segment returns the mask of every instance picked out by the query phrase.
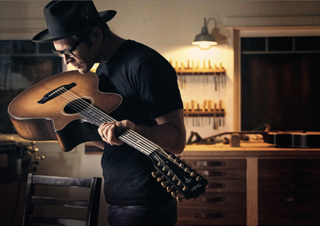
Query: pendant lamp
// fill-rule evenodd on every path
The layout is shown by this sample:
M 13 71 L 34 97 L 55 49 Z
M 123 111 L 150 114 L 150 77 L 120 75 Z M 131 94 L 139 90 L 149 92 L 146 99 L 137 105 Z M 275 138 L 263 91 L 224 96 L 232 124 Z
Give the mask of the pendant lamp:
M 213 35 L 209 34 L 208 31 L 207 22 L 205 17 L 204 19 L 204 27 L 202 27 L 202 31 L 200 34 L 196 35 L 194 40 L 192 43 L 193 45 L 197 45 L 200 49 L 206 50 L 210 48 L 215 45 L 217 45 L 217 43 L 214 38 Z

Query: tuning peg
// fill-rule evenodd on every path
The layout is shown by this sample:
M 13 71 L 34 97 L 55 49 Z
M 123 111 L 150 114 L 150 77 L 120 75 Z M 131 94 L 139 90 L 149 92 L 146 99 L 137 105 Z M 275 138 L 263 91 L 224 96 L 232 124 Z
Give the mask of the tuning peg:
M 40 150 L 33 145 L 31 146 L 29 146 L 27 147 L 28 151 L 34 152 L 38 152 Z
M 167 187 L 168 183 L 170 182 L 167 181 L 162 181 L 161 184 L 163 187 Z
M 177 202 L 182 202 L 183 197 L 176 197 Z
M 173 175 L 173 173 L 170 169 L 170 171 L 168 171 L 167 175 L 169 176 Z
M 45 159 L 45 156 L 36 156 L 36 160 L 41 160 Z
M 168 158 L 169 157 L 171 159 L 175 159 L 175 156 L 173 154 L 169 154 Z
M 179 165 L 180 168 L 183 168 L 184 166 L 183 162 L 182 164 L 181 162 Z
M 183 170 L 186 172 L 190 173 L 191 172 L 189 168 L 187 167 Z
M 170 193 L 172 191 L 173 187 L 173 186 L 167 186 L 166 190 L 168 190 L 166 191 Z
M 173 159 L 175 160 L 172 162 L 177 163 L 179 162 L 178 159 Z
M 179 186 L 183 185 L 182 184 L 181 181 L 178 181 L 177 184 Z
M 172 178 L 172 181 L 176 181 L 177 179 L 176 175 L 175 177 L 174 175 Z
M 183 191 L 187 191 L 188 189 L 185 185 L 182 189 Z
M 161 176 L 157 178 L 157 182 L 159 182 L 163 180 L 164 178 L 164 176 Z
M 154 171 L 151 173 L 152 177 L 156 178 L 158 176 L 159 172 L 158 171 Z
M 179 193 L 176 191 L 172 191 L 171 194 L 175 199 L 177 197 Z
M 157 165 L 159 167 L 162 165 L 161 162 L 158 162 Z
M 201 179 L 201 177 L 199 176 L 195 179 L 198 181 L 202 180 Z
M 190 175 L 192 177 L 196 176 L 196 173 L 195 172 L 191 172 Z
M 162 169 L 163 173 L 165 171 L 167 171 L 167 169 L 164 165 Z

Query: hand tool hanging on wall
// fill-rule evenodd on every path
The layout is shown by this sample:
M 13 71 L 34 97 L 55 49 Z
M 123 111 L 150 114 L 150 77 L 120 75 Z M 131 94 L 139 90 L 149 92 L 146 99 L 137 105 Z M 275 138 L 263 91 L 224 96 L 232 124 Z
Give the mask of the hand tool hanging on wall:
M 219 91 L 220 82 L 222 85 L 222 81 L 226 80 L 222 78 L 226 76 L 226 71 L 220 62 L 220 67 L 216 66 L 215 64 L 213 68 L 209 59 L 208 61 L 208 67 L 206 67 L 206 61 L 203 61 L 203 67 L 200 67 L 199 62 L 198 60 L 196 66 L 194 66 L 194 61 L 192 61 L 192 66 L 190 66 L 190 62 L 188 59 L 186 67 L 182 61 L 179 68 L 178 63 L 176 61 L 174 66 L 171 60 L 170 62 L 172 66 L 173 66 L 176 71 L 178 78 L 178 82 L 180 89 L 186 89 L 187 77 L 192 77 L 192 82 L 195 83 L 195 82 L 207 84 L 209 83 L 211 75 L 213 77 L 213 81 L 215 85 L 215 91 Z
M 190 105 L 191 106 L 189 109 L 189 103 L 184 103 L 185 108 L 184 109 L 184 117 L 187 118 L 192 117 L 192 125 L 193 127 L 204 126 L 203 119 L 203 118 L 207 118 L 208 119 L 208 123 L 210 126 L 212 121 L 212 123 L 213 129 L 217 130 L 220 126 L 224 126 L 224 122 L 222 125 L 221 120 L 225 121 L 224 120 L 225 115 L 225 111 L 222 107 L 222 102 L 220 99 L 219 104 L 219 108 L 217 108 L 217 103 L 212 103 L 212 100 L 204 100 L 202 108 L 201 108 L 199 103 L 195 103 L 197 102 L 195 100 L 191 100 Z M 196 105 L 197 107 L 194 106 Z

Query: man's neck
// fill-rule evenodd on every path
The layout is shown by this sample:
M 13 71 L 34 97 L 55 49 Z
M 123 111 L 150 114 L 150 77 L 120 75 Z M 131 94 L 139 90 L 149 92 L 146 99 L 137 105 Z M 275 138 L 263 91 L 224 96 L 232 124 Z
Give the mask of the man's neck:
M 102 51 L 103 56 L 100 63 L 107 63 L 110 59 L 115 53 L 121 45 L 121 44 L 126 40 L 118 36 L 110 31 L 110 33 L 107 38 L 103 45 L 102 49 L 103 53 Z

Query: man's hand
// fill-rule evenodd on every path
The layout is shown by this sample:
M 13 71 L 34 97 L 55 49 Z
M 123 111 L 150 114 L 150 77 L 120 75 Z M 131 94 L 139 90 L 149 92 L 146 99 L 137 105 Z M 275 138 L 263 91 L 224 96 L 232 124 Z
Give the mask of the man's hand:
M 123 121 L 115 122 L 106 122 L 101 125 L 98 129 L 98 132 L 102 138 L 103 141 L 111 145 L 111 146 L 115 145 L 119 145 L 118 146 L 123 144 L 123 141 L 120 140 L 116 137 L 115 132 L 117 127 L 121 128 L 125 128 L 134 130 L 135 128 L 135 124 L 132 122 L 128 120 L 121 120 Z
M 111 145 L 122 145 L 123 141 L 120 140 L 116 137 L 115 132 L 117 127 L 131 129 L 146 138 L 158 145 L 165 150 L 174 154 L 179 154 L 183 152 L 185 146 L 186 136 L 186 132 L 184 124 L 183 109 L 181 109 L 168 113 L 155 119 L 158 125 L 148 126 L 136 125 L 132 122 L 128 120 L 125 120 L 117 122 L 108 122 L 104 123 L 99 127 L 98 132 L 102 138 L 103 141 Z

